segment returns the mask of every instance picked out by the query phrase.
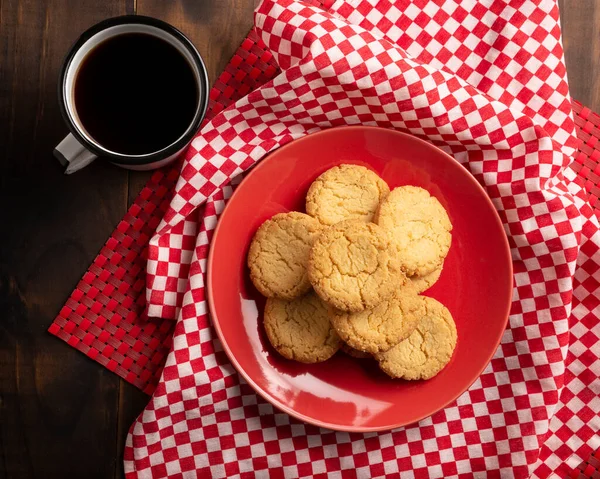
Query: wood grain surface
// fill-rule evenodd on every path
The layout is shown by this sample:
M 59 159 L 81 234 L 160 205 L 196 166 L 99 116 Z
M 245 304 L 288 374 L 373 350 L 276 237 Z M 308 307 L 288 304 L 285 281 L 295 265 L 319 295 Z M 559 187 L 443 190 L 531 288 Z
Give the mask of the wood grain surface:
M 0 0 L 0 419 L 0 478 L 122 478 L 122 453 L 126 432 L 148 398 L 129 384 L 46 332 L 56 314 L 149 175 L 128 172 L 99 161 L 74 176 L 64 176 L 51 151 L 67 132 L 57 106 L 57 76 L 65 53 L 80 33 L 101 19 L 129 12 L 161 18 L 181 29 L 194 42 L 207 63 L 210 79 L 214 81 L 252 25 L 252 10 L 258 0 Z M 590 0 L 560 0 L 568 72 L 573 97 L 600 111 L 600 3 Z

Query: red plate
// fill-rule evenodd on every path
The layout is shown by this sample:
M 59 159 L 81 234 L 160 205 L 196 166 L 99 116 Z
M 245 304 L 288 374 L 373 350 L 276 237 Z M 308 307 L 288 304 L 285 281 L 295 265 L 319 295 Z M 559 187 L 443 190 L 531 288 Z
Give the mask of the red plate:
M 319 426 L 337 430 L 364 432 L 390 429 L 415 422 L 440 410 L 459 396 L 479 377 L 497 348 L 506 325 L 512 294 L 512 266 L 509 247 L 501 221 L 483 189 L 464 167 L 451 157 L 428 143 L 411 136 L 390 130 L 359 126 L 333 129 L 310 135 L 286 145 L 265 158 L 240 184 L 221 217 L 214 235 L 208 263 L 208 294 L 212 320 L 225 351 L 238 371 L 261 396 L 278 408 L 299 419 Z M 363 165 L 377 172 L 392 188 L 402 185 L 416 185 L 426 189 L 440 200 L 448 212 L 453 224 L 452 245 L 440 279 L 426 294 L 437 299 L 447 306 L 456 321 L 458 336 L 457 348 L 449 365 L 432 380 L 412 382 L 390 378 L 380 371 L 375 361 L 353 359 L 340 352 L 322 364 L 306 365 L 284 359 L 271 348 L 263 328 L 262 313 L 265 301 L 250 283 L 246 262 L 247 251 L 254 233 L 263 222 L 277 213 L 293 210 L 304 211 L 305 194 L 313 180 L 325 170 L 343 163 Z

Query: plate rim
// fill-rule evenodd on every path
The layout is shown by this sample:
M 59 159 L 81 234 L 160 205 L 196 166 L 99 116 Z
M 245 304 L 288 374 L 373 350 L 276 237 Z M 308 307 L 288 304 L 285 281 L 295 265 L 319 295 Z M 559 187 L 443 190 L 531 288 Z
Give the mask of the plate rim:
M 396 130 L 374 126 L 356 125 L 329 128 L 305 135 L 267 153 L 247 174 L 242 180 L 233 193 L 220 216 L 225 214 L 237 194 L 239 189 L 255 171 L 263 167 L 265 163 L 273 153 L 287 149 L 293 145 L 316 136 L 326 135 L 334 131 L 355 129 L 384 131 L 422 144 L 428 148 L 433 148 L 441 154 L 464 169 L 470 182 L 478 188 L 493 211 L 495 220 L 503 232 L 504 254 L 508 259 L 511 286 L 507 300 L 507 307 L 505 311 L 504 327 L 496 340 L 496 344 L 482 368 L 465 389 L 436 409 L 409 422 L 403 421 L 397 424 L 367 427 L 348 426 L 333 424 L 307 416 L 282 403 L 279 399 L 266 393 L 247 373 L 234 356 L 229 346 L 225 340 L 218 320 L 212 319 L 218 317 L 215 311 L 211 281 L 214 258 L 214 249 L 222 223 L 218 221 L 212 237 L 207 260 L 206 296 L 208 305 L 209 320 L 215 329 L 224 351 L 234 367 L 237 373 L 241 375 L 257 394 L 274 407 L 299 420 L 317 427 L 329 429 L 333 431 L 363 433 L 388 431 L 401 427 L 412 425 L 444 409 L 467 391 L 480 377 L 490 363 L 500 344 L 507 327 L 512 306 L 512 294 L 514 287 L 514 271 L 510 245 L 504 226 L 496 208 L 484 188 L 477 180 L 472 173 L 453 157 L 438 147 L 414 135 Z

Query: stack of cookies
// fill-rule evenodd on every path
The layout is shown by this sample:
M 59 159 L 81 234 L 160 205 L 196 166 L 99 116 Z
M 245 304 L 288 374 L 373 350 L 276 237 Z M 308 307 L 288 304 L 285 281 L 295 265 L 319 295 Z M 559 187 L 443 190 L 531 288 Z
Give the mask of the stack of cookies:
M 271 345 L 284 357 L 305 363 L 326 361 L 340 349 L 354 358 L 376 358 L 381 369 L 392 377 L 408 379 L 427 379 L 436 375 L 450 360 L 457 341 L 456 327 L 450 312 L 436 300 L 420 294 L 436 282 L 441 274 L 444 260 L 450 248 L 452 224 L 443 206 L 423 188 L 404 185 L 393 190 L 373 171 L 358 165 L 339 165 L 320 175 L 311 186 L 306 197 L 306 214 L 295 212 L 277 214 L 260 227 L 253 238 L 248 255 L 250 276 L 256 288 L 268 298 L 264 313 L 264 326 Z

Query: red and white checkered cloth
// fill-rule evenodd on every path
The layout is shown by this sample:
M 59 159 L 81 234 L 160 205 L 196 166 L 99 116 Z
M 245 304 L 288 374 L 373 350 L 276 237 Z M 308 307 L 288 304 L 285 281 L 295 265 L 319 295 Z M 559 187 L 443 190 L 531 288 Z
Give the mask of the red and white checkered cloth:
M 148 315 L 177 319 L 173 343 L 160 383 L 147 407 L 131 428 L 124 454 L 127 477 L 396 477 L 400 471 L 410 477 L 542 477 L 566 473 L 599 445 L 600 377 L 600 260 L 598 223 L 569 164 L 576 143 L 561 43 L 558 10 L 555 0 L 397 0 L 329 0 L 324 11 L 315 2 L 264 0 L 255 13 L 256 29 L 282 69 L 282 74 L 215 117 L 194 141 L 186 157 L 172 202 L 150 245 L 148 265 Z M 349 124 L 369 124 L 409 132 L 436 144 L 462 162 L 486 188 L 504 222 L 512 250 L 515 284 L 510 321 L 498 351 L 482 375 L 454 404 L 415 425 L 383 433 L 355 434 L 334 432 L 307 425 L 273 409 L 238 376 L 224 354 L 208 317 L 204 286 L 208 248 L 218 217 L 242 173 L 275 147 L 320 129 Z

